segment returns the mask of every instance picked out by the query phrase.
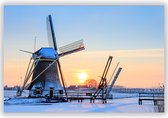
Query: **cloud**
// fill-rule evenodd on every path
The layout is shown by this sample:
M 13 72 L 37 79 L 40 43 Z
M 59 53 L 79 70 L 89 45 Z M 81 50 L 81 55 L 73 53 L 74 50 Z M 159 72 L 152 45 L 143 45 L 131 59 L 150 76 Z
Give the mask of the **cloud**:
M 158 48 L 160 49 L 144 49 L 128 50 L 124 50 L 108 51 L 88 51 L 80 52 L 75 54 L 69 55 L 72 57 L 83 56 L 81 55 L 86 56 L 93 56 L 97 55 L 95 56 L 100 57 L 109 55 L 113 55 L 119 57 L 158 57 L 163 56 L 164 50 L 163 48 Z

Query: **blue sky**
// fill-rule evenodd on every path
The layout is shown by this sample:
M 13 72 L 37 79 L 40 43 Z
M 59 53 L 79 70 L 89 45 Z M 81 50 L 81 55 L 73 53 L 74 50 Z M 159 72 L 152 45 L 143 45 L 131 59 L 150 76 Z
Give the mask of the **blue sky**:
M 37 36 L 37 48 L 48 46 L 46 27 L 46 16 L 50 13 L 52 16 L 55 30 L 58 46 L 59 47 L 77 40 L 83 39 L 85 43 L 87 51 L 108 50 L 117 50 L 138 49 L 163 48 L 164 44 L 164 6 L 4 6 L 4 38 L 5 46 L 12 48 L 18 47 L 23 48 L 26 50 L 33 50 L 34 37 Z
M 83 39 L 86 49 L 80 53 L 75 53 L 60 59 L 62 65 L 64 76 L 67 82 L 71 81 L 73 85 L 76 81 L 76 74 L 82 71 L 86 71 L 89 77 L 96 79 L 101 73 L 108 56 L 111 55 L 115 57 L 114 62 L 120 61 L 123 69 L 118 85 L 121 85 L 131 87 L 152 87 L 164 82 L 164 64 L 163 60 L 164 54 L 164 6 L 5 6 L 4 9 L 4 70 L 4 84 L 12 85 L 21 84 L 20 79 L 24 77 L 27 67 L 28 61 L 31 56 L 30 54 L 23 53 L 19 51 L 21 49 L 30 51 L 34 51 L 34 38 L 37 37 L 36 50 L 42 47 L 48 47 L 46 24 L 46 18 L 50 13 L 52 16 L 58 47 L 59 47 L 78 40 Z

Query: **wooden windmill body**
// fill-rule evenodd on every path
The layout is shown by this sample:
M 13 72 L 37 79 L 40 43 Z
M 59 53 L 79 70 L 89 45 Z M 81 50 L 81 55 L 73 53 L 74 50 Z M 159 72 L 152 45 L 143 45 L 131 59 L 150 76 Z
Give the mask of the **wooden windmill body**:
M 57 64 L 57 62 L 54 62 L 54 58 L 52 59 L 53 58 L 43 56 L 43 53 L 39 54 L 40 50 L 41 52 L 45 50 L 48 52 L 50 52 L 55 51 L 51 48 L 42 48 L 36 52 L 35 51 L 35 55 L 39 55 L 42 57 L 39 60 L 35 58 L 35 64 L 37 64 L 34 71 L 32 78 L 32 80 L 33 82 L 29 85 L 28 90 L 30 90 L 30 95 L 33 96 L 39 96 L 43 95 L 51 94 L 51 93 L 59 95 L 57 94 L 63 93 L 64 88 L 63 87 L 60 80 Z M 35 80 L 34 80 L 44 69 L 48 67 L 51 63 L 53 63 L 48 69 Z

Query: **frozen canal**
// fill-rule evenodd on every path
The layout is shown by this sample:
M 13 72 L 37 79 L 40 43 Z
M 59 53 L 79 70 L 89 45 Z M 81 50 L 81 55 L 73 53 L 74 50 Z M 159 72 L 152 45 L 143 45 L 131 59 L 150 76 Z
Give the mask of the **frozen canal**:
M 24 104 L 6 105 L 4 105 L 4 111 L 7 112 L 154 112 L 154 106 L 152 102 L 147 102 L 142 105 L 138 105 L 138 98 L 136 97 L 137 98 L 132 98 L 116 99 L 108 101 L 108 103 L 106 104 L 102 104 L 100 100 L 99 102 L 98 100 L 94 103 L 90 103 L 89 101 L 85 100 L 81 103 L 79 103 L 76 101 L 61 103 L 42 103 Z
M 7 101 L 4 101 L 4 108 L 4 112 L 155 112 L 153 102 L 151 101 L 144 101 L 142 105 L 138 105 L 138 94 L 136 93 L 113 93 L 113 100 L 109 100 L 108 99 L 107 104 L 102 104 L 102 101 L 100 100 L 96 100 L 95 103 L 90 103 L 89 100 L 85 100 L 81 103 L 78 103 L 77 99 L 76 101 L 60 103 L 40 103 L 39 99 L 13 99 L 14 96 L 16 95 L 16 91 L 4 91 L 4 100 L 10 98 L 13 98 L 11 99 Z M 26 96 L 26 92 L 24 92 L 23 95 Z

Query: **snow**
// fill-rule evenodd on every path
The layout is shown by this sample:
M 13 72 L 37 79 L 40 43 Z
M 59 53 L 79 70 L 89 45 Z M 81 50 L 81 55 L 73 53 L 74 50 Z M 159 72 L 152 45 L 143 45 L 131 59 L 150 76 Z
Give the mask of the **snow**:
M 112 93 L 109 93 L 113 95 L 113 99 L 118 99 L 125 98 L 129 98 L 138 97 L 140 95 L 137 93 L 123 93 L 111 92 Z
M 4 93 L 4 99 L 12 98 L 16 97 L 17 91 L 18 90 L 5 90 Z M 22 97 L 28 97 L 29 95 L 29 90 L 23 90 L 22 95 Z
M 43 101 L 45 101 L 45 99 L 43 98 L 11 98 L 11 99 L 4 101 L 4 105 L 18 105 L 18 104 L 22 105 L 27 104 L 40 103 Z
M 36 102 L 32 104 L 22 104 L 8 105 L 4 105 L 4 111 L 7 112 L 154 112 L 154 106 L 151 101 L 151 104 L 150 102 L 142 105 L 138 105 L 138 99 L 136 98 L 127 98 L 123 99 L 117 99 L 108 101 L 108 103 L 106 104 L 102 104 L 101 101 L 96 101 L 95 103 L 91 103 L 87 100 L 85 100 L 81 103 L 78 103 L 77 101 L 58 103 L 38 103 Z
M 17 90 L 4 90 L 4 98 L 11 98 L 15 96 L 16 96 L 16 94 Z
M 136 93 L 113 93 L 113 100 L 109 100 L 108 99 L 107 104 L 102 104 L 102 101 L 100 100 L 96 100 L 95 103 L 90 103 L 90 101 L 88 100 L 83 100 L 83 102 L 79 104 L 77 100 L 72 100 L 72 102 L 52 103 L 43 103 L 41 102 L 46 100 L 43 98 L 25 98 L 27 97 L 17 98 L 15 97 L 16 93 L 16 91 L 11 91 L 5 90 L 4 93 L 4 111 L 7 112 L 120 112 L 155 112 L 154 106 L 152 101 L 143 101 L 143 104 L 141 105 L 138 104 L 138 94 Z M 26 90 L 25 93 L 27 92 Z
M 58 57 L 58 53 L 56 52 L 54 48 L 42 48 L 38 50 L 35 54 L 39 56 L 42 56 L 42 58 L 52 59 L 56 59 Z M 32 56 L 35 57 L 37 56 Z

